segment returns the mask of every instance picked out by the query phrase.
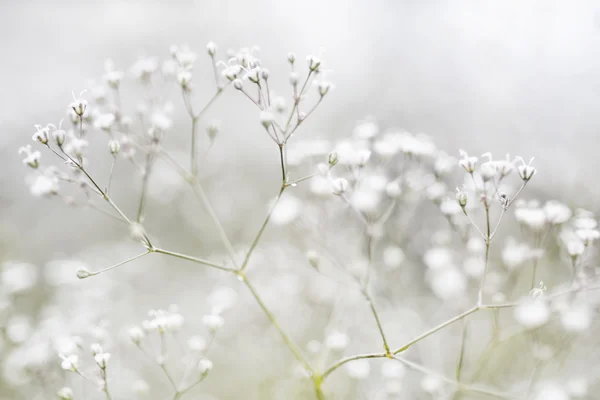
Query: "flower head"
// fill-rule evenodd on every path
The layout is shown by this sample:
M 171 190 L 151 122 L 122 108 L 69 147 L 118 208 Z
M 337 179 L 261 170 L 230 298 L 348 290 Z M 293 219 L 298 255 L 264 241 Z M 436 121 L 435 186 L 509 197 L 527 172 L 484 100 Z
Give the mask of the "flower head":
M 531 165 L 534 160 L 532 157 L 527 165 L 524 160 L 520 157 L 515 158 L 520 161 L 522 165 L 518 167 L 519 176 L 520 176 L 522 180 L 526 182 L 530 180 L 536 172 L 536 168 Z
M 461 150 L 459 152 L 462 158 L 463 159 L 459 160 L 459 165 L 463 167 L 468 173 L 473 173 L 476 164 L 478 160 L 477 157 L 469 157 L 469 156 L 465 151 Z

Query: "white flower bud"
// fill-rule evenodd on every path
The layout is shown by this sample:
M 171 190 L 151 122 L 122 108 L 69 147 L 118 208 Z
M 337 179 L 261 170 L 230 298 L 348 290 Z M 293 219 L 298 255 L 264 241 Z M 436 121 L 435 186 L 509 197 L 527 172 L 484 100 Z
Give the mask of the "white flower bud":
M 214 56 L 216 53 L 218 47 L 217 46 L 214 42 L 210 41 L 206 46 L 206 49 L 209 56 L 214 57 Z
M 207 359 L 201 359 L 198 364 L 198 368 L 200 372 L 202 375 L 206 374 L 211 371 L 213 367 L 213 363 L 209 360 Z
M 463 190 L 462 192 L 457 186 L 456 191 L 456 199 L 461 208 L 465 208 L 467 204 L 468 199 L 466 194 Z
M 293 85 L 297 85 L 299 80 L 299 77 L 297 73 L 293 72 L 291 72 L 289 78 L 290 83 Z
M 233 80 L 233 85 L 236 90 L 242 90 L 243 86 L 243 84 L 242 80 L 238 79 L 234 79 L 236 80 Z
M 343 178 L 338 178 L 333 181 L 332 184 L 333 193 L 337 195 L 340 195 L 344 193 L 348 190 L 348 185 L 349 185 L 347 180 Z
M 108 144 L 109 149 L 112 155 L 114 156 L 118 154 L 120 150 L 120 142 L 117 140 L 110 140 Z
M 177 75 L 177 80 L 179 84 L 182 88 L 186 90 L 190 88 L 190 83 L 192 79 L 192 75 L 190 71 L 186 70 L 182 70 L 184 71 L 180 71 Z
M 49 140 L 48 134 L 49 130 L 49 128 L 47 127 L 43 127 L 43 128 L 39 125 L 35 125 L 35 127 L 37 131 L 32 137 L 33 140 L 39 142 L 43 144 L 47 144 Z
M 332 167 L 336 165 L 339 161 L 339 154 L 336 152 L 330 152 L 328 156 L 328 162 L 330 167 Z
M 74 397 L 74 393 L 72 389 L 68 387 L 62 387 L 57 393 L 58 398 L 62 400 L 72 400 Z
M 459 161 L 459 165 L 463 167 L 466 171 L 468 173 L 472 173 L 478 160 L 476 157 L 469 157 L 467 153 L 465 151 L 461 150 L 460 149 L 460 154 L 463 158 Z
M 95 356 L 95 355 L 103 352 L 102 346 L 98 343 L 93 343 L 90 347 L 90 349 L 93 355 Z
M 216 332 L 219 328 L 223 326 L 224 322 L 224 319 L 219 315 L 213 314 L 209 314 L 204 316 L 203 315 L 202 321 L 203 325 L 208 329 L 213 332 Z
M 313 250 L 309 250 L 306 254 L 307 259 L 313 268 L 318 269 L 320 258 L 317 252 Z
M 267 111 L 262 111 L 260 114 L 260 119 L 261 123 L 264 127 L 268 129 L 273 123 L 274 121 L 274 115 L 271 113 Z
M 74 101 L 70 104 L 70 109 L 72 109 L 75 114 L 80 118 L 82 118 L 85 113 L 87 109 L 87 101 L 81 97 L 85 91 L 85 90 L 80 93 L 80 95 L 78 99 L 75 95 L 73 91 L 73 94 L 72 92 Z
M 144 332 L 140 327 L 134 326 L 135 327 L 131 327 L 128 331 L 129 338 L 136 344 L 138 344 L 142 341 L 145 336 Z
M 524 160 L 522 158 L 518 157 L 516 158 L 521 161 L 522 165 L 518 167 L 519 176 L 520 176 L 522 180 L 526 182 L 530 180 L 536 172 L 536 169 L 531 164 L 534 160 L 534 158 L 531 158 L 528 164 L 525 164 Z
M 208 125 L 206 129 L 206 131 L 207 135 L 211 141 L 213 141 L 219 132 L 220 126 L 219 122 L 215 121 L 211 121 Z
M 263 68 L 262 70 L 261 68 L 261 78 L 266 81 L 269 78 L 270 72 L 268 69 Z
M 318 71 L 321 64 L 321 60 L 318 58 L 314 56 L 308 56 L 307 58 L 307 62 L 309 69 L 313 72 L 314 72 Z
M 287 57 L 288 61 L 290 64 L 294 64 L 296 57 L 295 53 L 291 52 L 289 52 Z
M 66 137 L 66 132 L 63 130 L 59 129 L 52 131 L 52 137 L 55 143 L 60 147 L 64 144 Z
M 321 97 L 325 96 L 328 92 L 332 86 L 332 85 L 330 82 L 322 81 L 318 83 L 318 91 Z
M 111 356 L 110 353 L 99 353 L 94 356 L 94 359 L 98 366 L 102 369 L 106 369 L 109 360 Z
M 60 356 L 62 360 L 61 364 L 61 368 L 66 371 L 69 371 L 76 372 L 78 368 L 78 364 L 79 360 L 77 355 L 75 354 L 70 354 L 72 355 L 64 356 L 62 355 Z
M 79 268 L 76 273 L 78 278 L 80 279 L 84 279 L 92 275 L 92 274 L 88 269 L 84 268 Z

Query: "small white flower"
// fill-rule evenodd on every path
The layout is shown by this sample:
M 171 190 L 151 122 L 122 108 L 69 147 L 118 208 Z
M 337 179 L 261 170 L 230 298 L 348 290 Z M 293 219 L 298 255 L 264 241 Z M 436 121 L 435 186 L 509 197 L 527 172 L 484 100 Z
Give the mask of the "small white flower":
M 548 321 L 550 314 L 547 304 L 541 299 L 532 299 L 530 298 L 525 300 L 516 307 L 514 313 L 515 319 L 523 326 L 530 329 L 537 328 L 543 325 Z
M 526 182 L 530 180 L 536 172 L 536 168 L 531 165 L 534 160 L 532 157 L 527 165 L 524 160 L 520 157 L 515 158 L 520 161 L 521 161 L 522 165 L 518 167 L 519 176 L 520 176 L 522 180 Z
M 551 224 L 556 225 L 562 224 L 569 220 L 572 214 L 571 210 L 565 205 L 557 201 L 552 200 L 545 203 L 543 209 L 545 213 L 547 221 Z
M 478 160 L 477 157 L 469 157 L 467 153 L 465 151 L 461 150 L 459 152 L 462 158 L 463 159 L 459 160 L 459 165 L 463 167 L 467 173 L 471 173 L 475 170 L 475 166 Z
M 203 325 L 208 329 L 213 332 L 215 332 L 224 325 L 224 319 L 220 315 L 212 314 L 208 314 L 203 316 L 202 321 Z
M 135 344 L 139 344 L 143 339 L 145 335 L 144 331 L 139 327 L 138 326 L 134 326 L 134 327 L 129 328 L 128 333 L 129 337 Z
M 287 59 L 290 64 L 294 64 L 296 57 L 295 53 L 291 52 L 289 52 L 287 58 Z
M 321 64 L 321 60 L 315 56 L 309 55 L 307 58 L 307 62 L 309 69 L 313 72 L 314 72 L 318 71 Z
M 166 326 L 169 331 L 176 332 L 180 330 L 184 322 L 184 318 L 181 314 L 177 313 L 173 313 L 169 315 L 168 314 Z
M 29 166 L 34 169 L 37 169 L 39 166 L 39 161 L 41 157 L 41 153 L 38 151 L 33 151 L 31 145 L 27 145 L 20 147 L 18 151 L 19 155 L 25 155 L 25 157 L 22 161 L 24 164 Z
M 38 197 L 45 196 L 49 196 L 57 194 L 59 190 L 59 185 L 58 178 L 52 174 L 46 173 L 45 174 L 34 177 L 30 184 L 30 191 L 32 195 Z
M 96 363 L 101 369 L 105 369 L 111 356 L 110 353 L 98 353 L 94 355 L 94 359 Z
M 116 119 L 114 114 L 110 113 L 105 113 L 97 116 L 94 120 L 94 126 L 99 129 L 107 131 L 110 131 Z
M 43 144 L 47 144 L 49 140 L 49 126 L 43 127 L 39 125 L 35 125 L 36 131 L 32 137 L 33 140 L 39 142 Z
M 331 183 L 333 191 L 334 194 L 339 195 L 343 194 L 344 193 L 348 190 L 349 185 L 347 180 L 343 178 L 336 178 L 338 179 L 334 179 Z
M 101 345 L 97 343 L 93 343 L 90 347 L 90 349 L 93 355 L 104 352 Z
M 261 111 L 260 116 L 260 121 L 263 126 L 267 129 L 272 125 L 275 120 L 275 119 L 274 115 L 270 112 L 266 111 Z
M 206 347 L 206 342 L 204 338 L 198 335 L 194 336 L 193 336 L 187 341 L 187 345 L 190 350 L 194 352 L 202 352 Z
M 577 258 L 583 254 L 585 250 L 585 246 L 583 242 L 579 240 L 573 239 L 567 243 L 567 251 L 569 255 L 573 258 Z
M 456 200 L 460 207 L 463 209 L 466 207 L 468 199 L 467 194 L 462 190 L 457 187 L 456 188 Z
M 207 52 L 210 57 L 214 57 L 218 48 L 216 44 L 212 41 L 209 41 L 206 46 L 206 48 Z
M 67 356 L 61 355 L 60 356 L 62 360 L 61 364 L 61 368 L 66 371 L 70 371 L 75 372 L 78 370 L 78 364 L 79 360 L 77 355 L 76 354 L 72 354 Z
M 63 387 L 57 392 L 57 396 L 62 400 L 72 400 L 74 397 L 74 393 L 72 389 L 68 387 Z
M 178 72 L 177 77 L 177 81 L 182 88 L 187 90 L 190 89 L 190 85 L 192 78 L 192 73 L 187 70 L 183 70 Z
M 198 364 L 198 368 L 201 374 L 206 374 L 212 370 L 213 368 L 213 362 L 207 359 L 201 359 Z
M 73 101 L 70 105 L 70 109 L 72 109 L 75 114 L 81 119 L 86 112 L 87 108 L 87 101 L 84 99 L 82 97 L 86 90 L 83 90 L 77 98 L 74 93 L 73 91 L 72 93 L 73 97 Z

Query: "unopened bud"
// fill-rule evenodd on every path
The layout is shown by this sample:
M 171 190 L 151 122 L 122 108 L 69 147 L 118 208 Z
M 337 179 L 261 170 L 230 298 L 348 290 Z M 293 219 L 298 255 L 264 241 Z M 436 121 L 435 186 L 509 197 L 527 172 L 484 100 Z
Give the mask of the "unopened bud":
M 209 55 L 209 56 L 214 57 L 214 56 L 216 53 L 218 47 L 217 46 L 214 42 L 210 41 L 206 46 L 207 52 Z
M 235 79 L 233 82 L 233 85 L 236 90 L 242 90 L 243 86 L 243 82 L 239 79 Z
M 309 68 L 312 72 L 316 72 L 318 71 L 321 64 L 321 60 L 319 58 L 312 56 L 308 56 L 307 59 L 308 66 Z
M 261 123 L 264 127 L 268 129 L 272 124 L 274 122 L 274 118 L 273 114 L 267 111 L 262 111 L 260 114 L 260 119 Z
M 79 268 L 76 273 L 78 278 L 80 279 L 84 279 L 92 275 L 92 273 L 88 270 L 85 268 Z
M 339 156 L 337 152 L 330 152 L 328 156 L 328 162 L 330 167 L 332 167 L 336 165 L 339 161 Z
M 291 52 L 289 52 L 287 57 L 288 61 L 290 64 L 294 64 L 296 57 L 295 53 Z
M 461 208 L 465 208 L 467 204 L 468 200 L 468 198 L 465 192 L 461 191 L 457 186 L 456 191 L 457 191 L 456 195 L 456 199 Z
M 108 144 L 110 152 L 114 156 L 118 154 L 120 150 L 120 142 L 117 140 L 110 140 Z

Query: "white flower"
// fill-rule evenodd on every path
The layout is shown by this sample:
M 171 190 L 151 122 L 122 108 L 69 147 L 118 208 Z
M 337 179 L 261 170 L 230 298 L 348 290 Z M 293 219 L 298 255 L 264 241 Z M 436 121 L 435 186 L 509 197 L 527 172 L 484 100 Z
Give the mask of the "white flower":
M 576 303 L 569 306 L 561 312 L 561 322 L 565 330 L 569 332 L 584 332 L 590 328 L 592 321 L 592 315 L 591 311 L 587 305 L 582 303 Z
M 175 54 L 175 58 L 181 67 L 188 69 L 192 69 L 193 65 L 198 56 L 187 47 L 183 47 L 177 50 Z
M 178 72 L 177 77 L 177 81 L 182 88 L 185 89 L 189 89 L 192 78 L 192 73 L 187 70 L 183 70 Z
M 284 197 L 280 200 L 272 211 L 271 216 L 271 220 L 273 224 L 278 225 L 286 225 L 294 221 L 299 216 L 302 209 L 302 202 L 297 198 L 291 195 Z
M 93 355 L 104 352 L 101 345 L 97 343 L 93 343 L 90 347 L 90 349 Z
M 236 79 L 240 73 L 242 69 L 241 66 L 237 65 L 229 65 L 222 71 L 222 75 L 227 79 L 230 81 L 232 81 Z
M 95 354 L 94 359 L 97 364 L 100 368 L 105 369 L 109 360 L 111 356 L 110 353 L 99 353 Z
M 203 325 L 208 329 L 213 332 L 215 332 L 224 325 L 224 319 L 220 315 L 214 314 L 203 315 L 202 321 Z
M 152 58 L 144 58 L 146 59 L 141 59 L 135 62 L 133 66 L 131 67 L 131 71 L 136 78 L 143 82 L 147 82 L 150 78 L 153 73 L 157 70 L 158 66 L 156 59 Z
M 337 178 L 332 181 L 331 184 L 333 190 L 333 194 L 340 195 L 344 193 L 348 190 L 349 185 L 347 180 L 343 178 Z
M 78 368 L 78 364 L 79 360 L 77 355 L 76 354 L 72 354 L 67 356 L 61 355 L 60 356 L 62 360 L 61 364 L 61 368 L 66 371 L 69 371 L 76 372 Z
M 62 400 L 72 400 L 74 397 L 74 393 L 72 389 L 68 387 L 63 387 L 57 392 L 57 396 Z
M 152 124 L 157 128 L 158 128 L 163 131 L 165 131 L 171 128 L 172 124 L 172 119 L 167 115 L 163 112 L 157 111 L 152 114 L 151 119 Z
M 58 193 L 59 189 L 59 185 L 58 180 L 55 176 L 48 174 L 40 175 L 33 178 L 33 179 L 30 183 L 30 191 L 32 195 L 37 197 L 44 196 L 48 196 L 53 195 Z
M 212 41 L 209 41 L 206 46 L 206 49 L 209 56 L 214 57 L 218 48 L 216 44 Z
M 350 340 L 349 336 L 345 333 L 338 331 L 332 331 L 326 338 L 325 344 L 330 350 L 337 351 L 341 351 L 345 349 L 349 344 Z
M 570 256 L 574 258 L 576 258 L 580 256 L 584 253 L 585 249 L 585 246 L 583 242 L 579 240 L 573 239 L 574 240 L 570 240 L 567 244 L 567 251 Z
M 515 308 L 514 315 L 516 320 L 523 326 L 530 329 L 537 328 L 543 325 L 548 321 L 550 314 L 547 304 L 541 299 L 535 299 L 527 298 Z
M 32 137 L 33 140 L 39 142 L 43 144 L 47 144 L 49 140 L 49 126 L 43 127 L 39 125 L 35 125 L 36 131 Z
M 453 299 L 464 295 L 467 288 L 467 279 L 457 268 L 451 267 L 447 267 L 436 271 L 431 274 L 431 286 L 432 290 L 437 297 L 443 300 Z
M 314 72 L 318 71 L 321 64 L 321 60 L 315 56 L 309 55 L 307 58 L 307 62 L 309 69 L 313 72 Z
M 461 150 L 459 152 L 462 158 L 459 162 L 458 164 L 464 168 L 468 173 L 472 173 L 478 160 L 477 157 L 469 157 L 467 153 L 465 151 Z
M 401 265 L 405 258 L 404 251 L 399 247 L 392 245 L 386 247 L 383 253 L 383 261 L 385 265 L 389 268 L 397 268 Z
M 540 388 L 537 392 L 533 400 L 570 400 L 569 396 L 563 387 L 553 382 L 545 382 L 540 385 Z
M 522 165 L 518 167 L 519 176 L 520 176 L 522 180 L 526 182 L 530 180 L 536 172 L 536 169 L 530 164 L 535 160 L 532 157 L 527 165 L 525 162 L 521 157 L 517 157 L 517 160 L 521 161 Z
M 275 119 L 274 115 L 270 112 L 266 111 L 261 111 L 260 116 L 260 121 L 263 126 L 268 129 L 273 123 Z
M 38 151 L 32 151 L 31 145 L 26 145 L 21 147 L 20 147 L 18 151 L 19 155 L 25 154 L 25 158 L 21 161 L 25 164 L 35 169 L 39 167 L 39 161 L 41 157 L 41 153 Z
M 570 219 L 572 213 L 570 209 L 565 205 L 557 201 L 552 200 L 545 203 L 543 209 L 545 213 L 548 223 L 556 225 L 564 223 Z
M 204 338 L 198 335 L 194 336 L 192 336 L 187 342 L 188 347 L 191 351 L 196 352 L 202 352 L 206 347 L 206 342 Z
M 86 90 L 83 90 L 77 98 L 74 93 L 73 91 L 72 93 L 73 97 L 73 101 L 70 105 L 70 109 L 81 119 L 86 112 L 87 108 L 87 101 L 84 99 L 82 97 Z
M 355 127 L 352 133 L 355 138 L 360 139 L 370 139 L 376 136 L 379 132 L 379 127 L 376 122 L 371 119 L 367 119 L 367 120 L 360 123 Z
M 577 229 L 576 234 L 586 246 L 591 244 L 596 240 L 600 238 L 600 232 L 596 229 Z
M 207 359 L 201 359 L 198 364 L 198 368 L 201 374 L 207 374 L 213 367 L 213 362 Z
M 515 211 L 515 217 L 517 221 L 527 226 L 532 229 L 537 231 L 541 230 L 546 226 L 547 220 L 546 214 L 543 209 L 539 208 L 529 208 L 517 208 Z
M 128 333 L 129 337 L 134 343 L 138 344 L 142 341 L 145 336 L 145 334 L 143 330 L 139 327 L 138 326 L 134 326 L 134 327 L 129 328 Z
M 114 123 L 116 118 L 114 114 L 110 113 L 105 113 L 97 116 L 94 120 L 94 126 L 99 129 L 105 130 L 106 131 L 110 131 L 110 130 Z
M 177 313 L 173 313 L 169 315 L 168 314 L 166 326 L 169 331 L 176 332 L 180 330 L 184 322 L 184 318 L 181 314 Z

